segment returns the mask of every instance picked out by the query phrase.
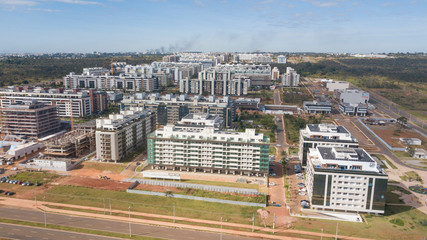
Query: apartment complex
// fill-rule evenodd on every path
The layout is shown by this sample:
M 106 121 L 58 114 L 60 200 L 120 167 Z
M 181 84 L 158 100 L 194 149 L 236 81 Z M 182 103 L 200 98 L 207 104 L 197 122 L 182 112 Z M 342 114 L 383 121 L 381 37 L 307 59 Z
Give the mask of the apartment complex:
M 224 120 L 226 128 L 227 127 L 231 126 L 233 120 L 235 119 L 236 115 L 235 103 L 231 98 L 227 97 L 217 98 L 214 96 L 207 97 L 197 96 L 188 96 L 184 94 L 178 96 L 171 94 L 162 95 L 154 94 L 139 93 L 126 98 L 121 103 L 122 109 L 129 107 L 141 107 L 144 109 L 157 113 L 157 125 L 175 124 L 185 116 L 190 113 L 206 113 L 218 115 L 222 119 Z
M 279 55 L 277 58 L 277 63 L 282 63 L 283 64 L 287 62 L 287 60 L 286 56 L 282 55 Z
M 56 106 L 59 117 L 82 117 L 87 116 L 104 111 L 108 108 L 108 96 L 105 92 L 90 90 L 67 90 L 63 91 L 60 89 L 48 89 L 38 88 L 25 90 L 21 88 L 8 88 L 0 90 L 0 103 L 2 107 L 13 104 L 28 101 L 36 100 L 47 105 Z
M 230 132 L 218 130 L 211 126 L 199 127 L 167 125 L 163 128 L 157 130 L 148 137 L 148 161 L 152 168 L 157 169 L 200 172 L 219 173 L 241 175 L 249 175 L 266 176 L 269 166 L 269 139 L 262 134 L 256 134 L 254 129 L 248 129 L 244 132 Z
M 206 69 L 199 72 L 197 79 L 183 79 L 179 81 L 180 88 L 180 92 L 183 93 L 219 95 L 233 95 L 237 96 L 246 95 L 250 87 L 253 86 L 266 87 L 271 85 L 271 69 L 270 65 L 260 65 L 238 64 L 221 64 Z
M 156 118 L 156 114 L 148 111 L 144 111 L 139 108 L 135 108 L 132 110 L 127 110 L 123 111 L 119 114 L 111 114 L 108 118 L 96 119 L 96 150 L 97 156 L 100 161 L 111 162 L 118 162 L 122 160 L 130 153 L 136 150 L 145 148 L 147 143 L 147 135 L 155 130 Z
M 58 118 L 57 109 L 55 106 L 48 106 L 43 103 L 39 103 L 35 101 L 17 103 L 6 105 L 1 108 L 1 129 L 2 133 L 7 134 L 20 136 L 24 136 L 31 139 L 38 138 L 58 132 L 60 129 L 60 122 Z
M 282 79 L 282 85 L 286 87 L 295 87 L 299 85 L 300 77 L 300 76 L 293 68 L 289 67 L 286 68 L 286 73 L 283 74 Z
M 333 124 L 307 124 L 305 129 L 300 129 L 299 148 L 298 152 L 300 161 L 305 166 L 307 162 L 307 153 L 310 148 L 315 148 L 318 146 L 345 147 L 354 148 L 358 148 L 358 142 L 351 134 L 347 129 L 342 126 L 337 126 Z
M 339 211 L 362 212 L 380 214 L 384 213 L 385 207 L 385 197 L 387 189 L 388 176 L 364 149 L 354 148 L 330 147 L 324 147 L 318 146 L 315 148 L 310 148 L 307 161 L 306 180 L 306 184 L 309 201 L 314 209 Z
M 272 71 L 271 80 L 275 81 L 278 80 L 279 80 L 280 76 L 280 72 L 278 68 L 276 67 L 274 67 Z

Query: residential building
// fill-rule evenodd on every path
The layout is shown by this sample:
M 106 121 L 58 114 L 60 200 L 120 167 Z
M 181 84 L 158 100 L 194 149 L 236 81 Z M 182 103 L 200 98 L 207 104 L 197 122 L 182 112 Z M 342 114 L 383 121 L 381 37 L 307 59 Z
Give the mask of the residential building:
M 224 130 L 225 128 L 224 120 L 221 119 L 218 115 L 214 115 L 206 113 L 190 113 L 182 118 L 177 124 L 175 124 L 176 128 L 189 128 L 193 129 L 194 128 L 201 128 L 212 127 L 216 130 Z
M 286 56 L 282 55 L 279 55 L 277 58 L 277 63 L 282 63 L 283 64 L 287 62 L 287 60 Z
M 49 89 L 37 88 L 30 90 L 24 90 L 20 88 L 9 88 L 0 90 L 0 103 L 2 107 L 12 104 L 35 100 L 48 105 L 56 106 L 59 117 L 80 117 L 89 116 L 106 110 L 108 107 L 107 101 L 108 97 L 105 92 L 92 90 L 75 90 Z
M 178 95 L 168 94 L 164 95 L 139 93 L 124 99 L 121 103 L 121 108 L 124 109 L 128 107 L 141 107 L 144 109 L 157 113 L 157 125 L 175 124 L 185 116 L 190 113 L 206 113 L 218 115 L 222 119 L 224 120 L 226 127 L 230 127 L 236 116 L 235 102 L 229 97 L 217 97 L 213 96 L 207 97 L 197 96 L 188 96 L 184 94 Z
M 278 80 L 279 80 L 280 76 L 280 72 L 278 68 L 276 67 L 274 67 L 272 71 L 271 80 L 275 81 Z
M 31 139 L 43 137 L 60 131 L 60 123 L 57 112 L 57 108 L 54 106 L 48 106 L 43 103 L 40 103 L 34 100 L 35 101 L 17 103 L 6 105 L 1 108 L 1 127 L 2 133 L 10 135 L 24 136 Z
M 156 114 L 148 111 L 144 111 L 140 108 L 131 108 L 131 110 L 125 110 L 118 114 L 110 114 L 108 118 L 96 119 L 96 147 L 97 157 L 100 161 L 111 162 L 117 162 L 121 161 L 130 153 L 136 150 L 143 150 L 146 146 L 147 135 L 155 130 L 156 118 Z
M 64 171 L 69 171 L 73 169 L 74 167 L 74 163 L 73 165 L 72 159 L 62 158 L 54 158 L 46 156 L 39 156 L 25 162 L 21 164 L 19 164 L 20 167 L 29 168 L 39 169 L 43 170 Z
M 295 87 L 299 85 L 300 77 L 300 76 L 293 68 L 289 67 L 286 68 L 286 73 L 283 74 L 282 79 L 282 85 L 286 87 Z
M 332 110 L 332 104 L 328 101 L 319 101 L 313 100 L 315 101 L 304 101 L 303 104 L 303 109 L 306 113 L 313 114 L 331 114 Z
M 386 173 L 380 166 L 364 149 L 356 148 L 328 147 L 317 146 L 316 148 L 310 148 L 308 156 L 306 174 L 306 181 L 307 195 L 312 208 L 319 210 L 326 210 L 350 212 L 359 212 L 379 214 L 383 214 L 385 210 L 386 195 L 387 189 L 388 177 Z
M 239 175 L 249 175 L 265 176 L 269 168 L 269 138 L 261 134 L 257 134 L 254 129 L 246 129 L 245 132 L 231 132 L 216 130 L 212 127 L 189 127 L 183 128 L 179 126 L 167 125 L 149 135 L 148 142 L 148 163 L 155 169 L 186 171 L 198 172 L 221 173 Z
M 298 155 L 302 165 L 306 165 L 307 161 L 307 153 L 310 148 L 315 148 L 318 146 L 346 147 L 353 148 L 358 148 L 358 142 L 345 127 L 332 124 L 307 124 L 305 128 L 300 130 L 299 147 Z

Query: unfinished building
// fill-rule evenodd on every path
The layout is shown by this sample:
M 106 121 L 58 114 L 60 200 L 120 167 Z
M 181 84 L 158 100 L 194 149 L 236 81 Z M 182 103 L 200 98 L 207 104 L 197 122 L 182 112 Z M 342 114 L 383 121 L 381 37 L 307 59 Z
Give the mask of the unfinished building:
M 65 134 L 52 139 L 48 141 L 45 145 L 45 149 L 44 154 L 49 156 L 62 157 L 68 158 L 69 157 L 80 157 L 91 152 L 95 151 L 95 131 L 74 130 Z

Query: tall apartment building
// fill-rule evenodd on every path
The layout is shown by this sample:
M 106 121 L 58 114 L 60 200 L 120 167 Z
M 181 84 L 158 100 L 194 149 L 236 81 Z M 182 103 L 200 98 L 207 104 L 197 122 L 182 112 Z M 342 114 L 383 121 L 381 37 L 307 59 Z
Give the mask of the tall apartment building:
M 122 100 L 121 105 L 122 109 L 129 107 L 141 107 L 147 110 L 157 113 L 157 125 L 175 124 L 185 116 L 190 113 L 206 113 L 218 115 L 222 119 L 224 120 L 226 127 L 230 127 L 236 116 L 236 111 L 234 101 L 228 97 L 217 98 L 214 96 L 206 97 L 181 95 L 177 96 L 170 94 L 163 95 L 139 93 Z
M 174 125 L 178 128 L 201 128 L 212 127 L 216 130 L 224 130 L 225 128 L 224 120 L 223 120 L 217 115 L 210 114 L 206 113 L 190 113 L 184 117 L 176 124 Z
M 6 105 L 1 108 L 1 129 L 2 133 L 20 136 L 25 136 L 29 138 L 38 138 L 58 132 L 60 129 L 60 122 L 58 118 L 57 109 L 55 106 L 48 106 L 43 103 L 39 103 L 33 100 L 33 101 L 22 102 Z
M 26 90 L 9 88 L 0 90 L 0 103 L 2 107 L 12 104 L 35 100 L 49 105 L 56 106 L 59 117 L 77 117 L 82 117 L 87 116 L 104 111 L 108 108 L 108 96 L 105 92 L 97 91 L 88 91 L 84 90 L 80 91 L 74 90 L 69 90 L 63 91 L 56 89 L 45 90 L 41 88 L 37 88 L 32 90 Z
M 325 147 L 317 146 L 317 148 L 311 148 L 309 151 L 306 174 L 306 180 L 307 194 L 312 207 L 316 209 L 323 210 L 362 212 L 380 214 L 384 213 L 385 206 L 388 177 L 384 170 L 378 164 L 364 149 L 355 148 Z
M 155 169 L 173 170 L 199 172 L 220 173 L 240 175 L 249 175 L 266 176 L 269 166 L 268 160 L 269 148 L 269 138 L 261 134 L 256 134 L 254 129 L 248 129 L 244 132 L 231 132 L 216 130 L 212 127 L 192 127 L 187 125 L 187 127 L 168 125 L 163 128 L 157 130 L 148 137 L 148 163 Z
M 282 79 L 282 85 L 286 87 L 295 87 L 299 85 L 300 77 L 300 76 L 293 68 L 289 67 L 286 68 L 286 73 L 283 74 Z
M 272 71 L 271 80 L 275 80 L 273 81 L 279 80 L 280 76 L 280 72 L 278 68 L 276 67 L 274 67 Z
M 358 142 L 345 127 L 341 126 L 337 126 L 333 124 L 307 124 L 305 128 L 300 130 L 299 147 L 299 158 L 302 164 L 306 166 L 307 160 L 307 153 L 310 148 L 315 148 L 318 146 L 345 147 L 354 148 L 358 148 Z
M 96 148 L 97 156 L 100 161 L 111 162 L 118 162 L 122 160 L 130 153 L 136 150 L 145 148 L 147 143 L 147 135 L 155 130 L 156 118 L 156 114 L 148 111 L 144 111 L 139 108 L 135 108 L 132 110 L 123 111 L 119 114 L 111 114 L 108 118 L 96 119 Z

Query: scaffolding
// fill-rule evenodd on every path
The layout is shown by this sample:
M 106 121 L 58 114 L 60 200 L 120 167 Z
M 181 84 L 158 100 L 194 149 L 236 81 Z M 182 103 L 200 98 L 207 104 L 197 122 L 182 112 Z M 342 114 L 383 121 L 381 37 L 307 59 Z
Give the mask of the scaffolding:
M 80 157 L 88 153 L 95 151 L 95 131 L 89 131 L 75 130 L 54 138 L 48 141 L 45 145 L 45 149 L 44 154 L 49 156 L 64 157 Z

